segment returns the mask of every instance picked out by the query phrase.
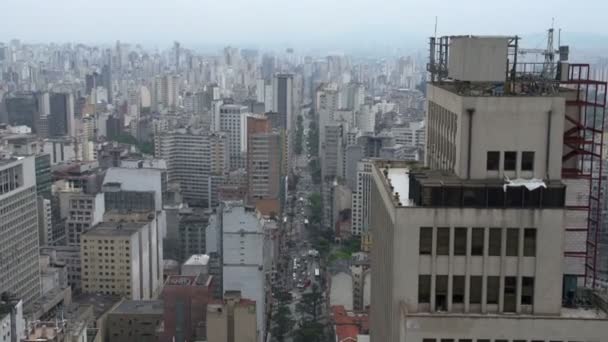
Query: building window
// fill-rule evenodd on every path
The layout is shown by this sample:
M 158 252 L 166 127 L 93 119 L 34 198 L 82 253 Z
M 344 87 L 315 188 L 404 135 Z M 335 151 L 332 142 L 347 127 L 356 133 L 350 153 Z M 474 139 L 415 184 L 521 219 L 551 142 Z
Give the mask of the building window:
M 480 276 L 471 276 L 470 279 L 470 286 L 469 303 L 472 304 L 481 304 L 482 294 L 482 277 Z
M 482 256 L 484 252 L 484 228 L 473 228 L 472 230 L 471 245 L 471 255 L 476 256 Z
M 522 280 L 522 285 L 521 304 L 524 305 L 533 305 L 534 289 L 534 278 L 532 277 L 523 277 Z
M 524 230 L 524 250 L 523 252 L 525 257 L 535 257 L 536 255 L 536 229 L 534 228 L 527 228 L 525 229 Z
M 437 275 L 436 278 L 435 301 L 436 311 L 447 311 L 447 297 L 448 279 L 448 275 Z
M 506 245 L 506 256 L 518 256 L 519 234 L 519 229 L 517 228 L 508 228 L 507 230 Z
M 512 151 L 508 151 L 504 153 L 504 170 L 507 171 L 515 171 L 516 169 L 517 152 Z
M 464 303 L 465 287 L 465 277 L 463 276 L 453 276 L 452 298 L 452 302 L 456 304 L 460 304 Z
M 503 312 L 516 312 L 516 292 L 517 282 L 516 277 L 505 277 L 504 294 L 504 303 Z
M 429 275 L 419 275 L 418 294 L 418 302 L 421 303 L 430 303 L 431 289 L 431 276 Z
M 500 156 L 500 152 L 496 151 L 488 151 L 487 154 L 487 170 L 490 171 L 498 171 L 499 169 Z
M 487 279 L 487 304 L 498 304 L 499 297 L 500 283 L 500 278 L 497 276 L 488 276 Z
M 432 252 L 432 232 L 433 228 L 431 227 L 421 227 L 420 229 L 419 250 L 419 254 L 422 255 L 430 255 Z
M 450 228 L 444 227 L 439 227 L 441 228 L 437 228 L 437 236 L 436 255 L 449 255 L 450 239 Z
M 425 338 L 421 341 L 424 342 L 438 342 L 436 341 L 438 340 L 429 338 Z
M 530 151 L 526 152 L 522 152 L 521 163 L 521 170 L 524 171 L 533 171 L 534 167 L 534 152 L 528 152 Z
M 466 255 L 467 247 L 467 228 L 457 227 L 459 228 L 455 228 L 454 241 L 454 255 Z
M 501 256 L 502 242 L 502 229 L 500 228 L 490 228 L 489 235 L 489 256 Z

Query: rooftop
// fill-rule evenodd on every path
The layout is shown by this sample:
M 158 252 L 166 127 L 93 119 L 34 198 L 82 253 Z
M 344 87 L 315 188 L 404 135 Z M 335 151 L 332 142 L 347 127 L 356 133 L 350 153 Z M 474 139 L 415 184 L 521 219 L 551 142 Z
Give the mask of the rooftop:
M 88 232 L 83 233 L 82 237 L 111 236 L 130 236 L 140 230 L 143 226 L 147 224 L 146 222 L 109 222 L 105 221 L 99 223 L 91 228 Z
M 84 305 L 91 305 L 94 311 L 94 315 L 96 319 L 100 317 L 107 312 L 113 308 L 121 299 L 119 296 L 115 296 L 102 294 L 98 293 L 83 293 L 73 299 L 73 303 Z
M 209 256 L 205 254 L 194 254 L 196 255 L 191 255 L 186 261 L 183 265 L 197 265 L 204 266 L 208 264 L 209 260 Z
M 158 315 L 162 315 L 164 308 L 162 300 L 123 300 L 110 312 L 113 314 L 143 314 Z

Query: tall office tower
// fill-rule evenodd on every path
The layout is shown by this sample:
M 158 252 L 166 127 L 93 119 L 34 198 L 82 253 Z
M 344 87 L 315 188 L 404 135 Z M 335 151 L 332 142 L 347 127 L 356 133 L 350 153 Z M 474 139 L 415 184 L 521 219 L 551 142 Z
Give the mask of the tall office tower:
M 113 90 L 112 73 L 111 64 L 105 64 L 102 68 L 100 77 L 102 81 L 96 86 L 102 86 L 106 89 L 107 93 L 107 95 L 108 103 L 112 104 L 113 102 Z M 97 79 L 99 80 L 99 76 Z
M 0 267 L 3 275 L 0 279 L 0 292 L 8 291 L 24 301 L 26 307 L 38 299 L 41 293 L 38 253 L 39 247 L 37 205 L 35 175 L 35 162 L 34 157 L 24 157 L 26 158 L 0 160 L 0 225 L 2 233 L 0 237 Z
M 93 72 L 93 73 L 85 75 L 85 91 L 86 95 L 92 95 L 96 88 L 101 86 L 105 87 L 105 85 L 103 81 L 103 75 L 96 72 Z
M 292 125 L 294 105 L 293 98 L 293 74 L 276 74 L 273 79 L 273 111 L 274 111 L 285 117 L 286 128 L 289 133 L 292 129 Z
M 283 149 L 280 133 L 271 130 L 269 118 L 262 116 L 249 116 L 247 120 L 247 202 L 255 206 L 258 210 L 267 215 L 273 213 L 277 215 L 281 213 L 281 202 L 282 167 Z
M 265 80 L 263 79 L 257 79 L 256 82 L 256 98 L 257 102 L 262 103 L 266 102 L 265 101 L 265 85 L 266 87 Z
M 179 80 L 177 75 L 162 75 L 156 76 L 154 80 L 153 101 L 153 106 L 156 110 L 167 109 L 172 109 L 177 106 L 178 96 L 178 82 Z
M 72 94 L 66 93 L 52 93 L 50 96 L 50 101 L 49 130 L 49 136 L 53 137 L 66 136 L 75 136 L 74 105 Z
M 352 229 L 351 234 L 355 236 L 359 236 L 368 232 L 370 211 L 371 205 L 370 201 L 371 193 L 371 180 L 372 160 L 364 159 L 357 163 L 356 186 L 355 190 L 352 195 Z
M 229 162 L 230 170 L 245 168 L 245 155 L 247 148 L 246 141 L 247 107 L 245 106 L 229 104 L 225 104 L 220 107 L 219 131 L 226 133 L 228 140 Z
M 214 208 L 217 204 L 217 188 L 221 183 L 223 176 L 228 171 L 228 147 L 227 136 L 223 133 L 215 133 L 201 130 L 189 129 L 191 130 L 181 129 L 169 132 L 162 132 L 154 137 L 155 145 L 155 156 L 167 161 L 168 182 L 179 182 L 184 200 L 192 206 Z
M 582 341 L 602 340 L 606 334 L 606 313 L 601 309 L 588 310 L 577 307 L 578 303 L 607 303 L 590 289 L 580 290 L 570 284 L 565 252 L 569 245 L 567 207 L 577 200 L 563 178 L 569 159 L 567 132 L 574 126 L 566 121 L 579 114 L 567 99 L 577 94 L 577 89 L 561 89 L 554 75 L 520 74 L 524 66 L 511 64 L 513 72 L 509 87 L 505 86 L 505 67 L 513 37 L 475 37 L 437 38 L 450 51 L 431 61 L 432 82 L 428 84 L 428 108 L 426 169 L 413 167 L 407 163 L 391 161 L 374 161 L 372 168 L 372 186 L 370 228 L 372 235 L 371 341 L 427 341 L 452 340 L 533 341 L 537 340 Z M 502 90 L 481 91 L 490 82 Z M 449 66 L 438 73 L 438 65 Z M 431 38 L 431 51 L 437 47 Z M 569 67 L 560 63 L 559 68 Z
M 9 96 L 5 98 L 7 118 L 7 123 L 14 126 L 21 125 L 25 125 L 31 128 L 33 132 L 36 132 L 36 122 L 39 117 L 39 113 L 38 100 L 35 93 L 27 92 L 16 93 L 14 96 Z
M 252 300 L 242 297 L 238 291 L 233 291 L 225 293 L 223 300 L 219 303 L 215 303 L 207 305 L 207 342 L 226 342 L 249 341 L 260 341 L 259 333 L 256 329 L 256 318 L 255 313 L 259 304 Z
M 222 275 L 223 291 L 241 291 L 244 296 L 256 301 L 256 309 L 258 340 L 264 336 L 266 308 L 266 271 L 270 272 L 268 264 L 272 250 L 269 239 L 264 230 L 264 218 L 260 219 L 254 208 L 245 206 L 240 202 L 226 202 L 221 213 L 221 237 L 223 266 Z
M 175 70 L 178 71 L 180 67 L 180 51 L 181 53 L 180 43 L 176 41 L 175 40 L 173 49 L 174 55 L 174 60 Z
M 82 291 L 88 293 L 103 293 L 113 295 L 120 295 L 135 300 L 146 300 L 156 297 L 162 285 L 162 266 L 156 252 L 162 232 L 159 223 L 159 219 L 153 211 L 126 212 L 108 211 L 103 220 L 81 236 Z

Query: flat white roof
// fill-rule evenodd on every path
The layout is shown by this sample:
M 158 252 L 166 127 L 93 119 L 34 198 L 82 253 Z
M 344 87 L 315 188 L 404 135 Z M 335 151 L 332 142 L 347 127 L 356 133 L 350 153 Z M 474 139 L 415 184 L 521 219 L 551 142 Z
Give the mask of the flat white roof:
M 183 264 L 186 265 L 203 265 L 201 266 L 207 265 L 209 260 L 209 256 L 205 254 L 197 254 L 190 256 L 190 258 Z
M 396 193 L 400 193 L 399 194 L 400 201 L 403 206 L 408 206 L 412 205 L 412 204 L 409 198 L 409 168 L 388 168 L 388 178 L 390 182 L 393 187 L 393 197 Z

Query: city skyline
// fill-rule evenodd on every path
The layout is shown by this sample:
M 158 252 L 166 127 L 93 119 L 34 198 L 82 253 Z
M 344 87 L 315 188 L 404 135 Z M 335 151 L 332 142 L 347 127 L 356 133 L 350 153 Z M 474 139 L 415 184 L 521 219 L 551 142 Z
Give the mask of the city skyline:
M 437 0 L 418 3 L 387 0 L 378 1 L 360 0 L 332 3 L 315 0 L 286 5 L 275 0 L 249 2 L 241 0 L 234 0 L 217 3 L 201 3 L 189 0 L 180 0 L 167 3 L 138 0 L 123 2 L 112 0 L 86 4 L 71 0 L 60 0 L 48 5 L 34 0 L 18 1 L 11 0 L 6 3 L 0 17 L 4 27 L 0 39 L 6 41 L 14 38 L 33 43 L 54 42 L 74 42 L 111 44 L 117 40 L 142 44 L 148 47 L 162 47 L 176 40 L 197 48 L 207 49 L 227 45 L 262 48 L 296 47 L 301 48 L 369 49 L 383 47 L 423 49 L 426 37 L 433 34 L 436 16 L 438 20 L 437 34 L 515 34 L 532 37 L 529 43 L 535 45 L 543 41 L 533 37 L 544 32 L 555 19 L 555 26 L 563 29 L 565 38 L 571 36 L 574 45 L 582 34 L 592 32 L 587 38 L 602 41 L 608 38 L 608 30 L 603 27 L 600 15 L 608 10 L 608 4 L 598 1 L 592 1 L 586 5 L 586 19 L 582 21 L 578 4 L 564 1 L 536 1 L 532 3 L 518 0 L 505 4 L 488 4 L 479 0 L 467 0 L 456 5 Z M 517 12 L 517 21 L 504 13 L 511 13 L 513 8 L 522 9 Z

